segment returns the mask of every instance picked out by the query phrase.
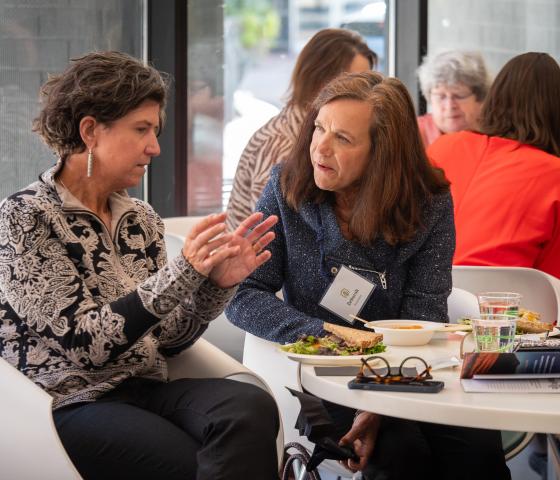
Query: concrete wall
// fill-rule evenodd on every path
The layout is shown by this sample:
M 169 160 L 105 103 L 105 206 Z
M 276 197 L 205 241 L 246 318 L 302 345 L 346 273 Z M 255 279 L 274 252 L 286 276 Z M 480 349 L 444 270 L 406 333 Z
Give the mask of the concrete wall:
M 38 90 L 50 73 L 56 73 L 65 68 L 69 59 L 92 50 L 118 49 L 135 55 L 142 55 L 142 0 L 0 0 L 0 199 L 36 180 L 38 174 L 54 163 L 55 158 L 31 130 L 31 123 L 38 110 Z
M 560 54 L 560 2 L 552 0 L 430 0 L 428 14 L 429 18 L 428 43 L 430 52 L 442 49 L 470 49 L 482 51 L 494 76 L 505 63 L 515 55 L 529 51 L 541 51 L 551 54 L 558 62 Z

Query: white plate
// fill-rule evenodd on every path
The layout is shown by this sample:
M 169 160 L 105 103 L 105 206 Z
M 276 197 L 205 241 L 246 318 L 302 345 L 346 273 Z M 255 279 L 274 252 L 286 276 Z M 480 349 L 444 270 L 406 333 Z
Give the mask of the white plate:
M 515 335 L 516 340 L 517 339 L 525 339 L 529 340 L 533 339 L 537 340 L 544 339 L 546 336 L 546 332 L 542 332 L 540 333 L 526 333 Z M 549 338 L 555 338 L 559 336 L 560 336 L 560 330 L 556 327 L 554 327 L 552 331 L 549 332 L 548 337 Z
M 285 355 L 292 360 L 299 362 L 303 364 L 320 365 L 342 366 L 343 365 L 361 365 L 361 358 L 367 358 L 376 354 L 366 355 L 333 356 L 327 355 L 314 355 L 293 353 L 280 350 Z

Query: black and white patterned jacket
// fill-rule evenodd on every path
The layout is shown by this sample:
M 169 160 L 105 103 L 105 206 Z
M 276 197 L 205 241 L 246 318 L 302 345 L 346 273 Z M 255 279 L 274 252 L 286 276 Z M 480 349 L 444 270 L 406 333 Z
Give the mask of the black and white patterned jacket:
M 165 380 L 167 376 L 165 355 L 173 355 L 190 346 L 204 331 L 209 321 L 218 316 L 235 290 L 217 288 L 195 270 L 181 255 L 167 264 L 162 220 L 149 205 L 122 192 L 114 193 L 109 199 L 113 218 L 110 232 L 100 220 L 68 191 L 53 180 L 61 166 L 60 162 L 28 187 L 7 198 L 0 207 L 0 355 L 54 397 L 53 408 L 77 402 L 94 400 L 131 376 L 137 376 Z

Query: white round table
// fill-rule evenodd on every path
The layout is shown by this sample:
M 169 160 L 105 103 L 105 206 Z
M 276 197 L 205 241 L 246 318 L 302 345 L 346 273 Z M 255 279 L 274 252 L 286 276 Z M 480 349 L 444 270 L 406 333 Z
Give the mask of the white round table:
M 301 368 L 301 384 L 309 392 L 319 397 L 341 405 L 395 417 L 450 425 L 505 430 L 522 431 L 560 434 L 560 394 L 524 393 L 465 393 L 459 380 L 460 367 L 433 371 L 434 380 L 445 381 L 445 388 L 437 394 L 368 391 L 364 390 L 351 390 L 346 386 L 351 377 L 333 376 L 316 376 L 313 365 L 303 364 Z M 381 354 L 393 365 L 398 365 L 406 356 L 415 355 L 422 357 L 429 363 L 433 360 L 453 356 L 459 357 L 459 344 L 462 336 L 447 333 L 447 338 L 433 339 L 428 345 L 417 347 L 388 347 L 387 353 Z

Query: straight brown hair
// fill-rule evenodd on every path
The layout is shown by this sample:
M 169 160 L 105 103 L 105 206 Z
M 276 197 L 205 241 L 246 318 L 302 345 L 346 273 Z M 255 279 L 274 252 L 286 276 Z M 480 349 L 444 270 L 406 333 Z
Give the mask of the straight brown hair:
M 349 30 L 334 28 L 320 30 L 312 37 L 302 50 L 298 57 L 292 74 L 287 104 L 305 109 L 312 102 L 322 87 L 332 79 L 349 67 L 357 53 L 363 55 L 369 62 L 371 69 L 377 66 L 378 57 L 368 46 L 357 32 Z
M 481 132 L 487 135 L 507 138 L 536 147 L 556 156 L 560 156 L 560 67 L 552 57 L 545 53 L 529 52 L 515 57 L 505 64 L 497 76 L 484 103 L 481 115 Z
M 386 78 L 374 71 L 352 74 L 342 74 L 325 86 L 312 105 L 305 119 L 292 153 L 281 172 L 281 186 L 288 205 L 298 211 L 304 202 L 320 203 L 334 201 L 334 194 L 320 189 L 315 185 L 310 154 L 310 146 L 316 118 L 322 106 L 339 99 L 353 99 L 369 103 L 372 107 L 372 115 L 370 119 L 371 159 L 363 175 L 349 223 L 350 232 L 357 241 L 364 245 L 371 245 L 379 235 L 391 245 L 411 240 L 422 226 L 424 210 L 433 195 L 449 190 L 449 185 L 441 170 L 435 168 L 429 163 L 420 136 L 413 104 L 406 87 L 397 78 Z

